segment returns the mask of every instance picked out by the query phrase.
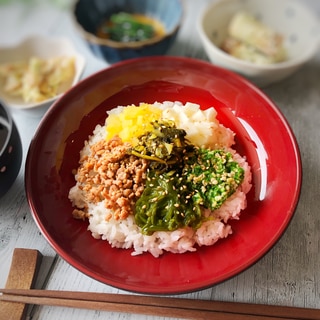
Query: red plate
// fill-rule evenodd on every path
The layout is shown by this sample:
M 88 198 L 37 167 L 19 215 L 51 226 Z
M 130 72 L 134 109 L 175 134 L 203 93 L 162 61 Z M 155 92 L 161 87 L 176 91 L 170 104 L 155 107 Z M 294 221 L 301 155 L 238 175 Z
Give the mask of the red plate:
M 301 183 L 301 160 L 296 140 L 286 120 L 276 106 L 258 89 L 236 74 L 198 60 L 178 57 L 154 57 L 131 60 L 114 65 L 85 79 L 69 91 L 53 105 L 42 120 L 30 146 L 27 159 L 25 180 L 27 196 L 33 217 L 40 230 L 59 255 L 78 270 L 103 283 L 128 291 L 152 294 L 179 294 L 202 289 L 216 284 L 240 273 L 261 258 L 276 242 L 284 232 L 292 217 L 299 198 Z M 242 212 L 241 220 L 232 222 L 233 234 L 211 247 L 200 247 L 197 252 L 181 254 L 166 253 L 159 258 L 154 258 L 150 253 L 133 257 L 130 250 L 111 248 L 106 241 L 95 240 L 87 230 L 87 223 L 73 219 L 71 205 L 68 199 L 68 191 L 74 184 L 72 170 L 77 167 L 81 148 L 97 123 L 103 123 L 108 109 L 121 105 L 136 104 L 140 102 L 161 102 L 166 100 L 198 103 L 204 108 L 215 106 L 220 121 L 236 133 L 236 148 L 239 153 L 246 156 L 253 172 L 253 187 L 248 196 L 248 208 Z

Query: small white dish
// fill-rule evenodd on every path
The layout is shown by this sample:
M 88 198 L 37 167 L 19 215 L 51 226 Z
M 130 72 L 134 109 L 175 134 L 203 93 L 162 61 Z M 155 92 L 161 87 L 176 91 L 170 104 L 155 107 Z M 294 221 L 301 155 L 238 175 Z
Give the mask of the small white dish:
M 313 57 L 316 52 L 319 48 L 320 38 L 320 28 L 319 21 L 310 9 L 298 1 L 292 0 L 219 0 L 208 5 L 199 17 L 197 28 L 203 45 L 209 59 L 214 64 L 229 69 L 244 76 L 260 87 L 266 86 L 284 79 L 292 74 Z M 234 14 L 242 10 L 246 11 L 258 18 L 263 23 L 284 36 L 284 45 L 288 54 L 288 58 L 284 61 L 268 65 L 260 65 L 242 60 L 234 57 L 223 51 L 220 46 L 227 36 L 227 29 L 230 21 Z
M 0 85 L 0 96 L 4 102 L 5 101 L 8 106 L 14 109 L 24 110 L 38 112 L 49 106 L 66 91 L 78 82 L 83 72 L 85 65 L 85 60 L 83 56 L 77 52 L 72 43 L 67 39 L 63 37 L 59 37 L 53 38 L 40 35 L 35 35 L 27 38 L 15 45 L 6 47 L 0 48 L 0 64 L 11 63 L 19 61 L 27 61 L 32 57 L 36 57 L 42 59 L 48 59 L 60 56 L 71 56 L 75 58 L 75 73 L 71 84 L 67 87 L 63 88 L 63 92 L 59 92 L 56 96 L 46 100 L 37 103 L 25 102 L 21 96 L 13 96 L 5 92 Z

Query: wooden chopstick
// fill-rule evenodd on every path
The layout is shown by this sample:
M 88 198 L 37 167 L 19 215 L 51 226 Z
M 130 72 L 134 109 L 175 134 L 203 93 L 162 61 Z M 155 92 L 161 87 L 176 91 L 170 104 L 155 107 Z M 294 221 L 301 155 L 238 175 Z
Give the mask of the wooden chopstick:
M 200 319 L 239 320 L 272 320 L 279 319 L 320 320 L 320 310 L 294 307 L 276 306 L 230 302 L 219 302 L 207 300 L 197 300 L 181 298 L 118 294 L 81 292 L 46 290 L 24 289 L 0 289 L 0 300 L 13 302 L 17 302 L 31 304 L 78 308 L 141 314 L 188 319 Z

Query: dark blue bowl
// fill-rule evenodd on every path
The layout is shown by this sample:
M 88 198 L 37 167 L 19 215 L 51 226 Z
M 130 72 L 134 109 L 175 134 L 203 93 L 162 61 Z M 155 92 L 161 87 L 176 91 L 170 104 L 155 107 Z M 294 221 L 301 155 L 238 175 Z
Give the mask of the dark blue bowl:
M 20 136 L 16 126 L 8 110 L 0 100 L 0 198 L 8 191 L 14 182 L 20 170 L 22 159 L 22 146 Z
M 175 39 L 181 24 L 183 12 L 183 8 L 180 0 L 85 0 L 78 0 L 75 4 L 73 12 L 74 14 L 74 19 L 77 29 L 93 53 L 98 57 L 103 59 L 111 64 L 122 60 L 133 58 L 165 54 L 171 46 Z M 146 15 L 159 21 L 165 26 L 166 34 L 162 36 L 143 41 L 124 43 L 100 38 L 96 36 L 97 28 L 113 14 L 122 11 L 129 13 L 137 13 Z

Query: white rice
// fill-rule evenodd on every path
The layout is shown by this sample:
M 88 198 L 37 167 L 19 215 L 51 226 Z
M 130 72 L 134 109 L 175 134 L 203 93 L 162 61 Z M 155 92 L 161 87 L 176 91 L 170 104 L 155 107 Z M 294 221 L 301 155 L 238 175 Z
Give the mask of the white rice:
M 245 159 L 230 148 L 234 143 L 234 135 L 232 131 L 226 128 L 217 121 L 215 108 L 211 108 L 205 111 L 201 111 L 199 105 L 190 103 L 183 105 L 179 102 L 168 102 L 160 103 L 156 102 L 155 105 L 162 109 L 165 117 L 175 121 L 177 127 L 184 129 L 187 133 L 186 138 L 193 144 L 210 148 L 224 147 L 233 153 L 235 159 L 245 171 L 245 175 L 243 183 L 232 196 L 227 199 L 219 209 L 212 211 L 207 209 L 202 213 L 211 218 L 205 222 L 196 231 L 189 227 L 169 232 L 155 232 L 151 235 L 143 235 L 135 222 L 134 216 L 130 216 L 124 220 L 116 220 L 112 218 L 107 222 L 105 218 L 108 213 L 103 201 L 99 203 L 87 203 L 90 213 L 88 229 L 94 238 L 105 240 L 113 247 L 126 249 L 133 248 L 132 255 L 138 255 L 149 251 L 154 257 L 158 257 L 166 251 L 174 253 L 183 253 L 189 251 L 196 251 L 198 246 L 211 246 L 219 240 L 227 237 L 233 233 L 228 221 L 234 219 L 239 219 L 241 211 L 246 208 L 246 195 L 251 187 L 251 174 L 249 166 Z M 81 156 L 90 153 L 89 146 L 105 138 L 106 130 L 104 126 L 97 125 L 93 133 L 89 138 L 81 152 Z M 84 206 L 85 201 L 83 192 L 79 187 L 78 181 L 70 191 L 69 197 L 73 205 L 80 208 Z M 123 107 L 119 107 L 107 113 L 121 112 Z

